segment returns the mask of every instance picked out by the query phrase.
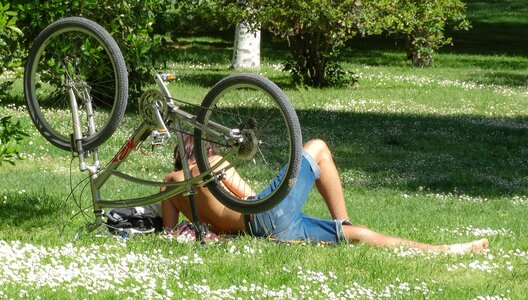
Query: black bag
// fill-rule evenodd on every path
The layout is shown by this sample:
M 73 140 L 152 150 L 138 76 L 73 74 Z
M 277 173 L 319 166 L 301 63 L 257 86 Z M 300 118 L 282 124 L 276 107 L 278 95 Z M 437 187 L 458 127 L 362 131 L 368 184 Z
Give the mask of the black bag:
M 154 217 L 142 213 L 134 207 L 130 208 L 114 208 L 104 214 L 107 218 L 106 224 L 110 231 L 117 234 L 125 233 L 128 234 L 142 234 L 162 231 L 163 227 L 162 218 L 158 216 Z

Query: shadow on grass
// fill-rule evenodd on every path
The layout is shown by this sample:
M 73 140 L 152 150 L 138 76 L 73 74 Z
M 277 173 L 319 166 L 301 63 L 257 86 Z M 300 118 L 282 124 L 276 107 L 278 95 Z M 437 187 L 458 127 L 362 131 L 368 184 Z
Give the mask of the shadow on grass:
M 298 111 L 305 141 L 312 138 L 321 138 L 327 141 L 333 152 L 345 186 L 355 186 L 369 188 L 384 188 L 409 192 L 424 190 L 441 193 L 458 193 L 481 197 L 523 195 L 528 194 L 528 123 L 528 119 L 495 119 L 476 116 L 448 116 L 387 114 L 367 113 L 325 112 L 318 110 L 303 110 Z
M 324 111 L 317 110 L 298 110 L 304 141 L 314 138 L 324 139 L 332 150 L 345 188 L 370 189 L 384 189 L 406 193 L 423 191 L 433 193 L 466 195 L 474 197 L 507 197 L 528 195 L 528 118 L 509 118 L 497 119 L 478 116 L 446 116 Z M 6 193 L 0 204 L 0 228 L 14 226 L 28 231 L 35 227 L 56 226 L 58 217 L 67 214 L 64 201 L 54 196 L 34 191 L 30 194 L 14 192 Z
M 193 65 L 206 64 L 219 64 L 223 63 L 227 64 L 230 62 L 232 54 L 232 48 L 228 47 L 223 43 L 217 46 L 210 46 L 212 45 L 197 42 L 193 42 L 191 45 L 186 43 L 182 45 L 178 44 L 165 48 L 163 54 L 168 61 Z
M 528 41 L 524 35 L 528 30 L 528 22 L 524 23 L 486 23 L 473 21 L 471 24 L 472 28 L 467 31 L 459 31 L 447 34 L 453 37 L 453 47 L 444 47 L 441 52 L 464 54 L 495 55 L 524 56 L 528 56 Z
M 206 88 L 211 88 L 219 81 L 231 73 L 229 70 L 225 69 L 226 70 L 205 70 L 197 72 L 190 74 L 179 74 L 178 77 L 179 82 L 193 85 L 197 85 Z
M 2 226 L 15 226 L 26 230 L 30 230 L 35 227 L 45 226 L 51 224 L 56 224 L 56 217 L 65 213 L 63 206 L 61 201 L 57 201 L 56 197 L 44 194 L 42 195 L 36 195 L 14 192 L 3 194 L 3 198 L 0 204 L 0 220 L 2 220 Z
M 229 70 L 226 64 L 226 68 L 208 68 L 191 72 L 179 71 L 177 75 L 179 84 L 180 83 L 199 86 L 207 89 L 211 88 L 222 79 L 232 74 L 245 73 L 258 73 L 251 70 Z M 276 72 L 270 75 L 264 75 L 269 79 L 283 89 L 293 89 L 297 87 L 293 80 L 288 72 Z
M 528 87 L 528 73 L 525 75 L 511 72 L 503 71 L 497 71 L 495 72 L 487 73 L 477 72 L 472 76 L 471 80 L 476 82 L 480 84 L 491 85 L 497 85 L 509 87 Z

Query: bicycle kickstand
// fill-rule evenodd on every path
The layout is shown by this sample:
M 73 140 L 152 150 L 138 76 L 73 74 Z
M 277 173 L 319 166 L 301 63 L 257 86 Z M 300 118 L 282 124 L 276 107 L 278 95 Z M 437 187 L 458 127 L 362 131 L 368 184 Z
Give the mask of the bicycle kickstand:
M 187 195 L 189 202 L 191 210 L 192 218 L 193 230 L 194 228 L 196 238 L 196 242 L 200 242 L 201 246 L 205 244 L 205 241 L 203 239 L 203 234 L 202 230 L 200 226 L 198 214 L 194 197 L 195 195 L 194 191 L 191 188 Z

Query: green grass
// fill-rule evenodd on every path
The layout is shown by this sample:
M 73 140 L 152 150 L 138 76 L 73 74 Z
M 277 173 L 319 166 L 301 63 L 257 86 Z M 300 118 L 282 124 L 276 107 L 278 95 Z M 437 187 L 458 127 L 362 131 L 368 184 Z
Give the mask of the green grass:
M 70 196 L 71 188 L 86 177 L 70 154 L 52 147 L 36 131 L 22 105 L 1 103 L 0 115 L 12 115 L 23 122 L 30 137 L 22 143 L 25 158 L 14 167 L 5 164 L 0 167 L 0 298 L 60 299 L 67 298 L 175 298 L 309 298 L 322 299 L 343 297 L 348 298 L 472 299 L 489 296 L 495 299 L 523 299 L 528 288 L 528 246 L 526 217 L 528 213 L 528 85 L 528 60 L 519 29 L 528 25 L 518 14 L 528 8 L 522 1 L 468 1 L 473 30 L 456 36 L 454 47 L 440 51 L 431 69 L 411 69 L 403 53 L 388 41 L 372 41 L 374 45 L 354 47 L 345 67 L 359 75 L 359 83 L 353 87 L 316 90 L 294 87 L 287 74 L 277 70 L 284 55 L 265 46 L 263 53 L 279 53 L 276 57 L 268 58 L 261 72 L 283 88 L 298 112 L 304 139 L 321 138 L 328 142 L 341 174 L 350 215 L 354 223 L 363 224 L 381 232 L 435 244 L 451 243 L 485 237 L 490 240 L 491 251 L 485 255 L 445 256 L 402 249 L 388 250 L 350 244 L 334 246 L 278 244 L 242 236 L 222 245 L 201 247 L 163 239 L 158 235 L 120 239 L 98 233 L 82 235 L 79 241 L 71 241 L 75 231 L 92 218 L 84 182 Z M 177 51 L 173 64 L 165 67 L 179 75 L 179 81 L 170 84 L 171 91 L 180 99 L 198 103 L 217 80 L 231 72 L 226 70 L 230 56 L 229 41 L 206 40 L 191 41 Z M 153 155 L 147 147 L 133 156 L 124 169 L 160 180 L 170 168 L 170 149 L 158 149 Z M 103 162 L 109 160 L 140 122 L 137 113 L 129 111 L 123 125 L 100 151 Z M 104 194 L 112 197 L 148 194 L 151 190 L 117 181 L 110 181 Z M 329 217 L 321 197 L 313 191 L 305 208 L 305 212 L 324 218 Z M 457 44 L 456 39 L 473 39 L 479 43 Z M 505 35 L 485 34 L 487 30 L 505 30 Z

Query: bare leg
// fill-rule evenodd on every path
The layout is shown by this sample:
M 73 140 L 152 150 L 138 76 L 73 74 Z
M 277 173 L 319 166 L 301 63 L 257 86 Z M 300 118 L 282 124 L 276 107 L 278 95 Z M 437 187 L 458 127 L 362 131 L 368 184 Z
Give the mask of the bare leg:
M 311 155 L 320 168 L 321 176 L 315 183 L 318 190 L 324 199 L 331 215 L 333 219 L 340 219 L 349 220 L 346 208 L 341 181 L 337 169 L 333 160 L 331 152 L 324 141 L 315 139 L 308 142 L 304 145 L 304 151 Z M 346 239 L 351 242 L 361 242 L 371 246 L 393 248 L 401 246 L 429 251 L 438 251 L 459 254 L 469 252 L 480 252 L 488 248 L 488 242 L 486 239 L 474 241 L 466 244 L 442 245 L 431 245 L 408 240 L 396 237 L 388 236 L 373 231 L 364 226 L 356 226 L 343 224 L 343 228 Z
M 320 168 L 321 176 L 315 183 L 317 189 L 325 201 L 331 215 L 332 219 L 343 219 L 347 220 L 349 219 L 346 208 L 341 181 L 337 169 L 333 160 L 331 152 L 324 141 L 315 139 L 308 142 L 304 145 L 304 151 L 311 155 Z
M 403 239 L 401 238 L 384 235 L 371 230 L 363 226 L 343 225 L 343 230 L 347 241 L 354 242 L 361 242 L 371 246 L 379 247 L 396 248 L 401 246 L 429 251 L 434 251 L 458 254 L 462 254 L 470 252 L 481 252 L 488 248 L 488 243 L 487 239 L 478 240 L 463 244 L 443 245 L 431 245 Z
M 172 229 L 175 228 L 179 221 L 179 212 L 176 208 L 174 204 L 172 203 L 172 199 L 168 199 L 161 202 L 161 206 L 163 225 L 164 228 L 168 228 Z

